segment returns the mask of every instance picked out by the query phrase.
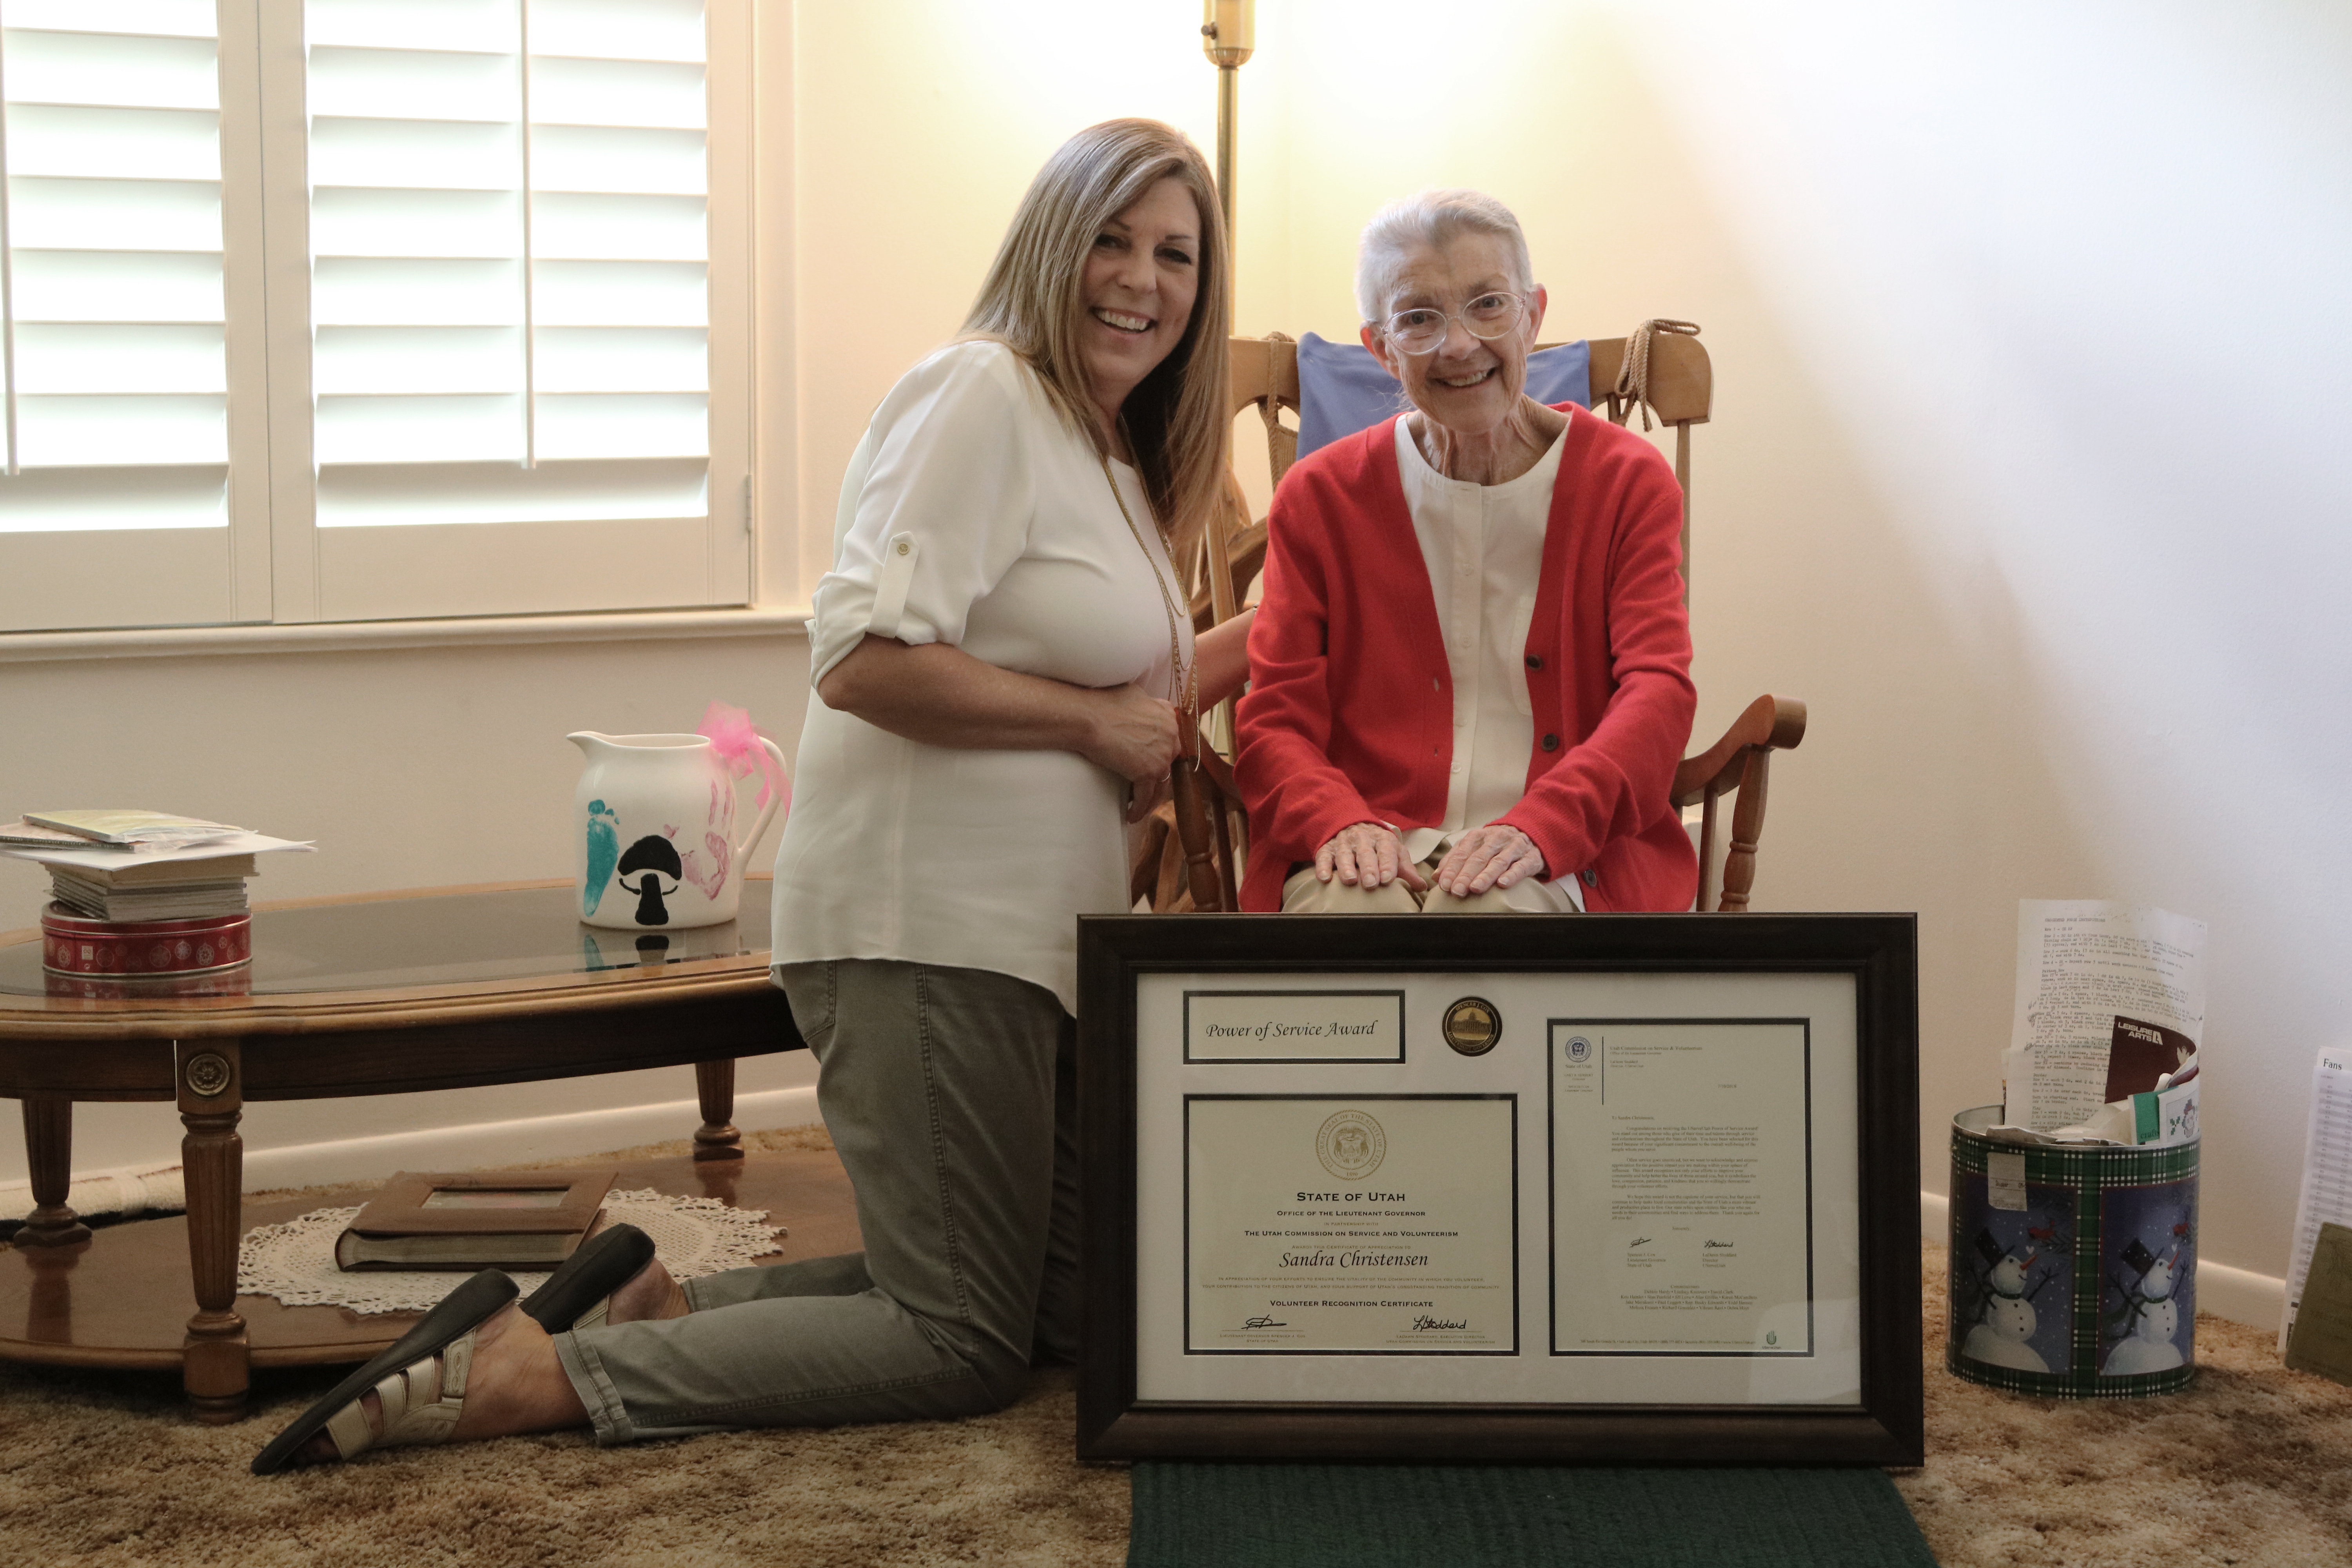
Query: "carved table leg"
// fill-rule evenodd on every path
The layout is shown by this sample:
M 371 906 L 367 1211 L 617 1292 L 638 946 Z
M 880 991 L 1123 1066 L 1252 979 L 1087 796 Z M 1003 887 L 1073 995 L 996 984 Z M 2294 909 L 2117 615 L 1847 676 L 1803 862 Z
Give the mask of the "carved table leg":
M 184 1347 L 184 1380 L 193 1413 L 201 1423 L 220 1424 L 240 1419 L 246 1412 L 249 1357 L 245 1321 L 234 1310 L 241 1224 L 241 1045 L 233 1039 L 175 1043 L 177 1100 L 185 1131 L 183 1148 L 191 1267 L 198 1311 L 189 1320 Z
M 695 1132 L 695 1161 L 741 1160 L 740 1133 L 731 1123 L 736 1068 L 734 1058 L 698 1063 L 695 1068 L 703 1125 Z
M 22 1101 L 22 1117 L 35 1207 L 15 1239 L 18 1247 L 51 1247 L 68 1246 L 88 1240 L 91 1233 L 67 1204 L 70 1177 L 73 1104 L 69 1099 L 31 1095 Z

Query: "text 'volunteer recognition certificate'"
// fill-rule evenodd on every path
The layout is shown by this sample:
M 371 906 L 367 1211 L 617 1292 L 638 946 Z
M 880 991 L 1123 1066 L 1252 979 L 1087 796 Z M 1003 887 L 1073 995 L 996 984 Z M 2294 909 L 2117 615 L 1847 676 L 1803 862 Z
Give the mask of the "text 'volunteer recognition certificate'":
M 1580 1021 L 1551 1020 L 1554 1354 L 1802 1356 L 1813 1352 L 1809 1031 L 1804 1020 Z
M 1355 1097 L 1186 1096 L 1186 1353 L 1510 1354 L 1517 1352 L 1517 1096 L 1380 1095 Z

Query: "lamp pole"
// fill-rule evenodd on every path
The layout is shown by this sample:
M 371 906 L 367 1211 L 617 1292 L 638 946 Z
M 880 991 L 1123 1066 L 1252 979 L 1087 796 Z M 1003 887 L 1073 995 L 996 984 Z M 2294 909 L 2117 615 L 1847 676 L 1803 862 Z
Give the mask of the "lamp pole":
M 1238 68 L 1255 53 L 1255 0 L 1204 0 L 1204 22 L 1202 27 L 1204 53 L 1219 71 L 1219 96 L 1216 175 L 1222 215 L 1227 234 L 1229 257 L 1237 251 L 1233 239 L 1236 214 L 1234 194 L 1237 91 Z

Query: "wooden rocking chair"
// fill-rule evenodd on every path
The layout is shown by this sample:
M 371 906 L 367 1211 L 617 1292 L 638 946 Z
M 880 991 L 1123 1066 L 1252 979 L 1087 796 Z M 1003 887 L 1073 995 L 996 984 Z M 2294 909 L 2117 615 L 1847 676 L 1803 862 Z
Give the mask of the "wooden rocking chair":
M 1669 798 L 1677 808 L 1700 807 L 1698 910 L 1735 913 L 1748 909 L 1765 815 L 1770 752 L 1798 746 L 1807 725 L 1803 702 L 1767 694 L 1757 698 L 1713 746 L 1678 765 Z M 1246 823 L 1230 766 L 1204 737 L 1196 765 L 1179 759 L 1173 798 L 1147 820 L 1131 876 L 1130 899 L 1158 912 L 1236 910 L 1240 864 L 1246 854 Z M 1686 603 L 1691 567 L 1689 453 L 1692 426 L 1711 417 L 1712 363 L 1690 323 L 1654 320 L 1627 338 L 1591 341 L 1591 405 L 1622 425 L 1639 408 L 1647 430 L 1653 415 L 1676 431 L 1675 470 L 1683 493 L 1682 553 Z M 1227 514 L 1213 524 L 1192 568 L 1192 609 L 1197 632 L 1237 615 L 1242 598 L 1264 565 L 1267 523 L 1251 521 L 1238 480 L 1229 484 Z M 1280 422 L 1281 410 L 1299 407 L 1297 345 L 1285 335 L 1231 341 L 1232 413 L 1255 406 L 1265 426 L 1272 479 L 1276 486 L 1297 455 L 1297 430 Z M 1718 800 L 1728 794 L 1734 800 L 1729 844 L 1717 879 Z

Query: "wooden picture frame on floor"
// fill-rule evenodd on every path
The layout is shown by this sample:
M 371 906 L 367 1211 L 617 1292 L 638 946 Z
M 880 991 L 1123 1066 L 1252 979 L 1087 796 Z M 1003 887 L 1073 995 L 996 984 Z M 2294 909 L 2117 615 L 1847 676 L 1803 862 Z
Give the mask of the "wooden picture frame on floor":
M 1078 1396 L 1079 1458 L 1914 1466 L 1923 1461 L 1916 919 L 1910 915 L 1187 916 L 1084 917 L 1079 923 L 1079 1110 L 1086 1310 Z

